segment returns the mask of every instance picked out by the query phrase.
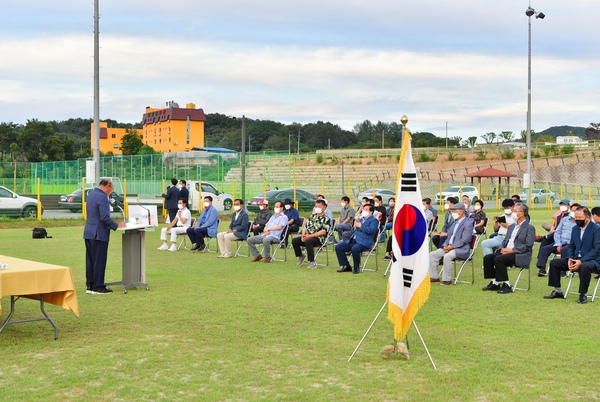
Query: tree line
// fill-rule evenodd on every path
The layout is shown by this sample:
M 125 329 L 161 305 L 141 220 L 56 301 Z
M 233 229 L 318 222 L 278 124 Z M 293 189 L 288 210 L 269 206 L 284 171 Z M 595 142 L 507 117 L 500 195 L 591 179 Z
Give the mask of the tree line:
M 305 124 L 297 123 L 285 124 L 277 121 L 246 118 L 246 151 L 253 152 L 271 151 L 308 152 L 318 149 L 331 149 L 400 148 L 402 139 L 402 125 L 397 122 L 373 122 L 366 120 L 356 123 L 351 131 L 342 129 L 339 125 L 321 121 Z M 44 122 L 33 118 L 24 125 L 12 123 L 0 123 L 0 161 L 36 162 L 72 160 L 91 156 L 90 129 L 93 119 L 74 118 L 63 121 L 54 121 Z M 205 146 L 229 148 L 241 152 L 241 118 L 217 113 L 210 113 L 206 115 L 205 130 Z M 122 141 L 121 150 L 125 155 L 149 154 L 157 152 L 142 142 L 141 133 L 141 124 L 121 123 L 111 119 L 105 119 L 109 127 L 128 129 Z M 474 147 L 478 140 L 475 136 L 463 140 L 460 136 L 447 137 L 438 137 L 428 132 L 414 132 L 412 136 L 412 146 L 421 148 L 425 147 L 464 146 Z M 488 144 L 496 142 L 510 142 L 517 138 L 512 131 L 503 131 L 498 134 L 491 132 L 480 136 Z M 600 138 L 600 123 L 591 123 L 584 135 L 590 139 Z M 538 136 L 538 141 L 552 142 L 553 138 L 550 134 L 546 136 Z M 520 133 L 521 140 L 525 140 L 526 131 Z M 532 131 L 532 138 L 538 135 Z

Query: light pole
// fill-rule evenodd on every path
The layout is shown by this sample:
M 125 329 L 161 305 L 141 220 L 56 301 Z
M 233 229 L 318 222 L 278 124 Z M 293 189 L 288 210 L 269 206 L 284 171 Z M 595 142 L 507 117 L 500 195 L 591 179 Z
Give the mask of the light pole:
M 536 12 L 530 5 L 526 11 L 526 15 L 528 16 L 528 76 L 527 121 L 526 139 L 527 147 L 526 178 L 524 176 L 524 188 L 529 189 L 529 200 L 531 197 L 532 166 L 531 153 L 531 17 L 534 16 L 538 19 L 542 19 L 546 16 L 541 12 Z
M 297 151 L 298 155 L 299 155 L 300 139 L 300 137 L 302 133 L 300 130 L 300 127 L 298 130 L 298 143 L 297 148 L 298 146 Z

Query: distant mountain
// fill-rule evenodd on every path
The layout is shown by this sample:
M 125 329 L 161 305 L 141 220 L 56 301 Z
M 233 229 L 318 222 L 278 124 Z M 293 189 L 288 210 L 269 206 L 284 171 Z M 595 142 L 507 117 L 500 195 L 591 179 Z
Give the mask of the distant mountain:
M 543 135 L 547 136 L 551 136 L 555 138 L 558 136 L 569 136 L 571 131 L 574 136 L 578 136 L 582 138 L 586 138 L 585 133 L 586 127 L 566 126 L 555 126 L 547 129 L 543 131 L 536 133 L 536 139 Z

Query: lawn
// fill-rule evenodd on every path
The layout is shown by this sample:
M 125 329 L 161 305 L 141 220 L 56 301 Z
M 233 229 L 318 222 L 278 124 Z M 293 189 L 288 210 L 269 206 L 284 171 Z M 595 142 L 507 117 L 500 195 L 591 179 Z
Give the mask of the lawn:
M 31 229 L 19 222 L 13 230 L 4 221 L 0 235 L 0 254 L 69 266 L 74 272 L 81 316 L 48 304 L 47 310 L 59 327 L 59 339 L 54 342 L 50 325 L 46 321 L 9 326 L 0 336 L 0 348 L 3 354 L 0 370 L 0 400 L 296 400 L 391 401 L 395 400 L 462 401 L 598 399 L 600 395 L 593 378 L 599 359 L 596 351 L 600 322 L 597 318 L 600 301 L 579 306 L 575 295 L 563 300 L 542 300 L 549 291 L 546 278 L 538 278 L 533 270 L 531 290 L 504 295 L 480 291 L 487 283 L 482 279 L 480 251 L 476 256 L 476 280 L 474 285 L 433 286 L 428 300 L 415 319 L 437 366 L 435 372 L 414 330 L 409 330 L 410 361 L 396 355 L 384 361 L 378 351 L 392 341 L 392 325 L 383 314 L 352 361 L 347 360 L 385 300 L 385 264 L 382 260 L 379 271 L 356 275 L 338 273 L 333 253 L 328 267 L 311 270 L 296 267 L 292 251 L 288 250 L 288 262 L 252 263 L 247 258 L 219 259 L 217 254 L 157 251 L 159 231 L 147 234 L 147 281 L 151 290 L 132 289 L 125 296 L 117 286 L 113 295 L 86 295 L 82 227 L 51 226 L 52 239 L 31 239 Z M 120 280 L 121 235 L 113 232 L 109 250 L 107 281 Z M 18 318 L 37 316 L 40 310 L 35 302 L 23 300 L 17 303 Z M 532 211 L 533 222 L 538 229 L 552 213 L 547 210 Z M 2 318 L 7 317 L 10 298 L 4 297 Z

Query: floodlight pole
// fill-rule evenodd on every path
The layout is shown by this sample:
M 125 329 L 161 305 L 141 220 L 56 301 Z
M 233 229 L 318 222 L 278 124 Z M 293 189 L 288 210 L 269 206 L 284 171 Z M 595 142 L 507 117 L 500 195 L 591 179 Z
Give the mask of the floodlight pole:
M 99 113 L 99 0 L 94 0 L 94 106 L 93 104 L 94 112 L 94 134 L 93 155 L 93 159 L 95 167 L 95 174 L 94 181 L 96 186 L 99 182 L 100 172 L 100 136 Z

